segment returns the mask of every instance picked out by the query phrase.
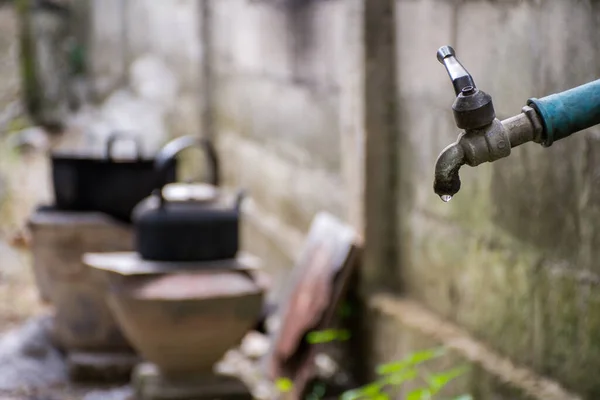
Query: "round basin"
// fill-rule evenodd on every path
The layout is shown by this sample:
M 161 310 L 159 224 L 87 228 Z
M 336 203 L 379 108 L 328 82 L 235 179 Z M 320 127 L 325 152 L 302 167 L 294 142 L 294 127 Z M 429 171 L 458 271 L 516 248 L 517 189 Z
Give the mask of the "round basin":
M 244 271 L 204 270 L 200 271 L 124 277 L 112 285 L 108 298 L 108 303 L 125 335 L 136 350 L 147 360 L 155 364 L 164 376 L 179 376 L 211 371 L 214 364 L 231 348 L 239 344 L 244 336 L 255 325 L 261 314 L 264 290 L 250 274 Z

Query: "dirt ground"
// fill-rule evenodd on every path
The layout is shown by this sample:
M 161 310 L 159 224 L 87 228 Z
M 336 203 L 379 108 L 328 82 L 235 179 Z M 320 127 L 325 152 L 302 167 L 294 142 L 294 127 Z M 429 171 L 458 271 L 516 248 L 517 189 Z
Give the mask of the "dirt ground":
M 33 315 L 44 312 L 45 307 L 40 304 L 37 291 L 31 274 L 27 255 L 9 248 L 6 242 L 0 242 L 0 254 L 2 254 L 2 267 L 0 270 L 0 334 L 10 329 L 14 328 Z M 9 253 L 9 257 L 5 256 Z

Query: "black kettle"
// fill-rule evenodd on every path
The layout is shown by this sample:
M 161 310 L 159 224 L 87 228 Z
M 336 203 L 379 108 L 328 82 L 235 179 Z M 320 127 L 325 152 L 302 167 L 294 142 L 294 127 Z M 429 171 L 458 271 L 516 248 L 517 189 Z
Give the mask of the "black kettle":
M 163 191 L 164 185 L 161 179 L 152 195 L 140 203 L 133 212 L 134 235 L 136 249 L 142 259 L 154 261 L 193 262 L 208 261 L 234 258 L 239 248 L 239 231 L 240 207 L 244 197 L 244 190 L 238 193 L 233 205 L 225 206 L 221 200 L 191 199 L 172 201 L 165 198 Z M 219 185 L 219 171 L 216 153 L 212 144 L 209 140 L 187 136 L 169 143 L 177 152 L 189 147 L 200 145 L 206 154 L 210 170 L 209 183 L 215 186 Z M 168 171 L 173 158 L 156 158 L 155 166 L 160 175 Z

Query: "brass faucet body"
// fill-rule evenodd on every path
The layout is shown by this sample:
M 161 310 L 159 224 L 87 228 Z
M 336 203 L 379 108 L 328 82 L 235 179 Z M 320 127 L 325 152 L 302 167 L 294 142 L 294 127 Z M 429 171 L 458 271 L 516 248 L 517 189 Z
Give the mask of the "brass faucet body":
M 541 143 L 542 139 L 543 126 L 537 113 L 530 107 L 526 106 L 522 108 L 522 113 L 502 121 L 494 118 L 490 124 L 476 129 L 466 129 L 459 134 L 457 141 L 446 147 L 440 154 L 436 162 L 435 171 L 434 190 L 443 200 L 448 201 L 460 190 L 459 168 L 464 164 L 473 167 L 486 162 L 492 162 L 510 155 L 512 148 L 531 141 Z

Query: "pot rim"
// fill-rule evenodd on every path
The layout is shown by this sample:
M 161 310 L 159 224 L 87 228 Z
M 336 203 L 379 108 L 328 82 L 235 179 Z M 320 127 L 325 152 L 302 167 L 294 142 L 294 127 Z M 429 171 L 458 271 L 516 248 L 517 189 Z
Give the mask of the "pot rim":
M 147 163 L 154 165 L 155 157 L 142 157 L 138 158 L 134 156 L 130 157 L 114 158 L 110 158 L 103 156 L 91 154 L 75 153 L 70 153 L 67 152 L 63 153 L 54 153 L 50 156 L 53 162 L 81 162 L 100 163 L 121 164 L 132 163 L 130 164 Z
M 266 294 L 264 289 L 259 287 L 255 289 L 246 291 L 240 293 L 232 294 L 211 295 L 202 298 L 203 294 L 199 294 L 194 297 L 182 298 L 173 298 L 157 296 L 136 296 L 136 293 L 126 293 L 125 289 L 111 285 L 109 288 L 108 293 L 116 299 L 121 298 L 129 301 L 140 302 L 175 302 L 184 303 L 211 300 L 219 300 L 234 299 L 242 297 L 260 296 L 264 298 Z

